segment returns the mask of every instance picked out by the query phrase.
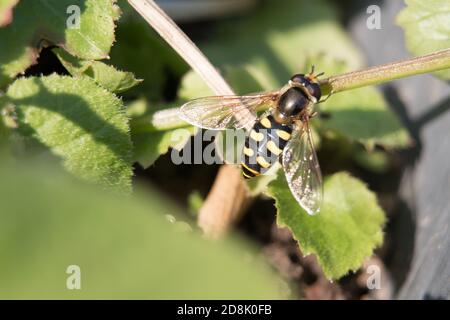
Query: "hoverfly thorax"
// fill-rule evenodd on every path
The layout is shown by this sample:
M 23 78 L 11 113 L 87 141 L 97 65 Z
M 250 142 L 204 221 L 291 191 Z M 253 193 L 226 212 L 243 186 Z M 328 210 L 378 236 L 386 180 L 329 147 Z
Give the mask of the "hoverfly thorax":
M 302 116 L 312 112 L 312 106 L 321 98 L 321 92 L 319 84 L 316 77 L 313 73 L 305 75 L 303 74 L 295 74 L 281 92 L 281 94 L 278 100 L 278 105 L 274 113 L 275 118 L 281 123 L 289 123 L 295 120 L 304 118 Z
M 299 84 L 307 90 L 308 94 L 315 98 L 316 102 L 320 100 L 321 96 L 321 91 L 319 83 L 317 79 L 319 75 L 315 75 L 312 73 L 304 75 L 305 74 L 297 74 L 291 77 L 291 81 L 294 83 L 298 83 Z
M 305 108 L 309 103 L 308 97 L 302 89 L 298 87 L 291 87 L 284 92 L 280 97 L 278 103 L 278 110 L 284 118 L 293 118 L 298 117 Z

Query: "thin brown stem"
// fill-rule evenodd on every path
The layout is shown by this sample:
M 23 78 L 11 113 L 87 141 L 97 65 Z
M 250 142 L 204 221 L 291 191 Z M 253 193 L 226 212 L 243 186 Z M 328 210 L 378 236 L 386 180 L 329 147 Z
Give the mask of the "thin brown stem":
M 219 171 L 213 186 L 199 213 L 198 223 L 207 236 L 216 238 L 225 233 L 231 224 L 239 217 L 247 203 L 251 198 L 249 192 L 245 183 L 241 177 L 240 170 L 236 167 L 228 165 L 223 165 Z M 187 36 L 152 0 L 128 0 L 131 5 L 160 35 L 200 76 L 217 95 L 234 95 L 233 91 L 217 70 L 213 66 L 210 62 L 197 47 Z M 176 110 L 155 113 L 153 121 L 156 128 L 160 125 L 165 128 L 171 127 L 170 119 L 175 122 L 179 123 L 179 118 L 174 117 Z

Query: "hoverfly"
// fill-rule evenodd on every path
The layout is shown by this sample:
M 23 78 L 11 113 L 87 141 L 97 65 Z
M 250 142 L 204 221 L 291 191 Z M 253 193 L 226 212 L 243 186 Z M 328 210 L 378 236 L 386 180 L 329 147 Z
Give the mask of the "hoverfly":
M 315 114 L 314 105 L 321 99 L 321 91 L 317 77 L 324 73 L 314 75 L 314 66 L 309 74 L 295 74 L 284 87 L 276 91 L 238 96 L 217 96 L 205 97 L 189 101 L 180 108 L 180 118 L 197 127 L 216 130 L 248 128 L 250 133 L 246 136 L 241 165 L 243 178 L 251 178 L 266 172 L 276 161 L 281 162 L 288 184 L 293 195 L 304 210 L 311 215 L 319 213 L 323 195 L 322 176 L 312 139 L 309 121 Z M 269 110 L 258 118 L 257 111 L 264 106 Z

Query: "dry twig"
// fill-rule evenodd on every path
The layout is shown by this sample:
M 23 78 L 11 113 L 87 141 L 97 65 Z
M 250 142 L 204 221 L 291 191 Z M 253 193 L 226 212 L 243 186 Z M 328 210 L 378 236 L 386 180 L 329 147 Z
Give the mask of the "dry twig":
M 223 165 L 220 169 L 213 186 L 199 213 L 198 223 L 206 235 L 215 238 L 221 236 L 238 217 L 245 207 L 250 198 L 250 194 L 238 168 L 230 165 Z M 129 0 L 129 2 L 134 8 L 160 35 L 199 75 L 217 95 L 232 95 L 234 92 L 219 73 L 202 53 L 195 45 L 173 21 L 151 0 Z

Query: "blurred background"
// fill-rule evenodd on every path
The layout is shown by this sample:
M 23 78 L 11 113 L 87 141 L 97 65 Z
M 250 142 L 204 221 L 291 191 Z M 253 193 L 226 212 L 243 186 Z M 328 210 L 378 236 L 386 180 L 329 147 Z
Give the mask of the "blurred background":
M 383 98 L 409 132 L 411 140 L 407 146 L 393 150 L 376 149 L 369 153 L 360 144 L 333 137 L 323 137 L 318 154 L 324 174 L 345 170 L 362 179 L 376 195 L 387 216 L 384 243 L 360 270 L 334 282 L 326 279 L 314 256 L 303 257 L 289 230 L 276 227 L 274 201 L 263 195 L 254 200 L 229 236 L 218 243 L 205 242 L 197 233 L 196 216 L 215 179 L 219 165 L 173 165 L 163 133 L 152 133 L 150 145 L 148 133 L 131 135 L 136 148 L 133 181 L 137 193 L 130 199 L 122 199 L 86 186 L 47 165 L 25 162 L 20 166 L 6 156 L 2 168 L 0 211 L 6 222 L 0 224 L 1 296 L 8 298 L 27 297 L 108 298 L 246 298 L 341 299 L 450 299 L 450 241 L 448 237 L 450 175 L 448 129 L 450 125 L 450 86 L 432 75 L 422 75 L 394 81 L 379 87 Z M 217 67 L 238 93 L 276 89 L 295 73 L 302 73 L 313 60 L 319 70 L 333 73 L 336 69 L 327 70 L 329 56 L 342 62 L 342 71 L 391 62 L 412 56 L 405 47 L 404 31 L 394 21 L 405 5 L 403 1 L 350 0 L 346 1 L 192 0 L 158 0 L 159 4 Z M 189 68 L 125 1 L 117 1 L 123 12 L 116 30 L 116 41 L 110 53 L 110 63 L 120 69 L 132 72 L 144 82 L 120 95 L 125 104 L 142 115 L 163 108 L 179 106 L 183 101 L 210 94 L 209 90 Z M 37 63 L 26 71 L 25 76 L 67 72 L 50 47 L 42 51 Z M 88 290 L 65 291 L 67 265 L 79 264 Z M 378 265 L 382 271 L 381 290 L 367 289 L 367 265 Z M 381 7 L 381 29 L 367 29 L 367 9 L 371 4 Z M 324 60 L 315 60 L 324 53 Z

